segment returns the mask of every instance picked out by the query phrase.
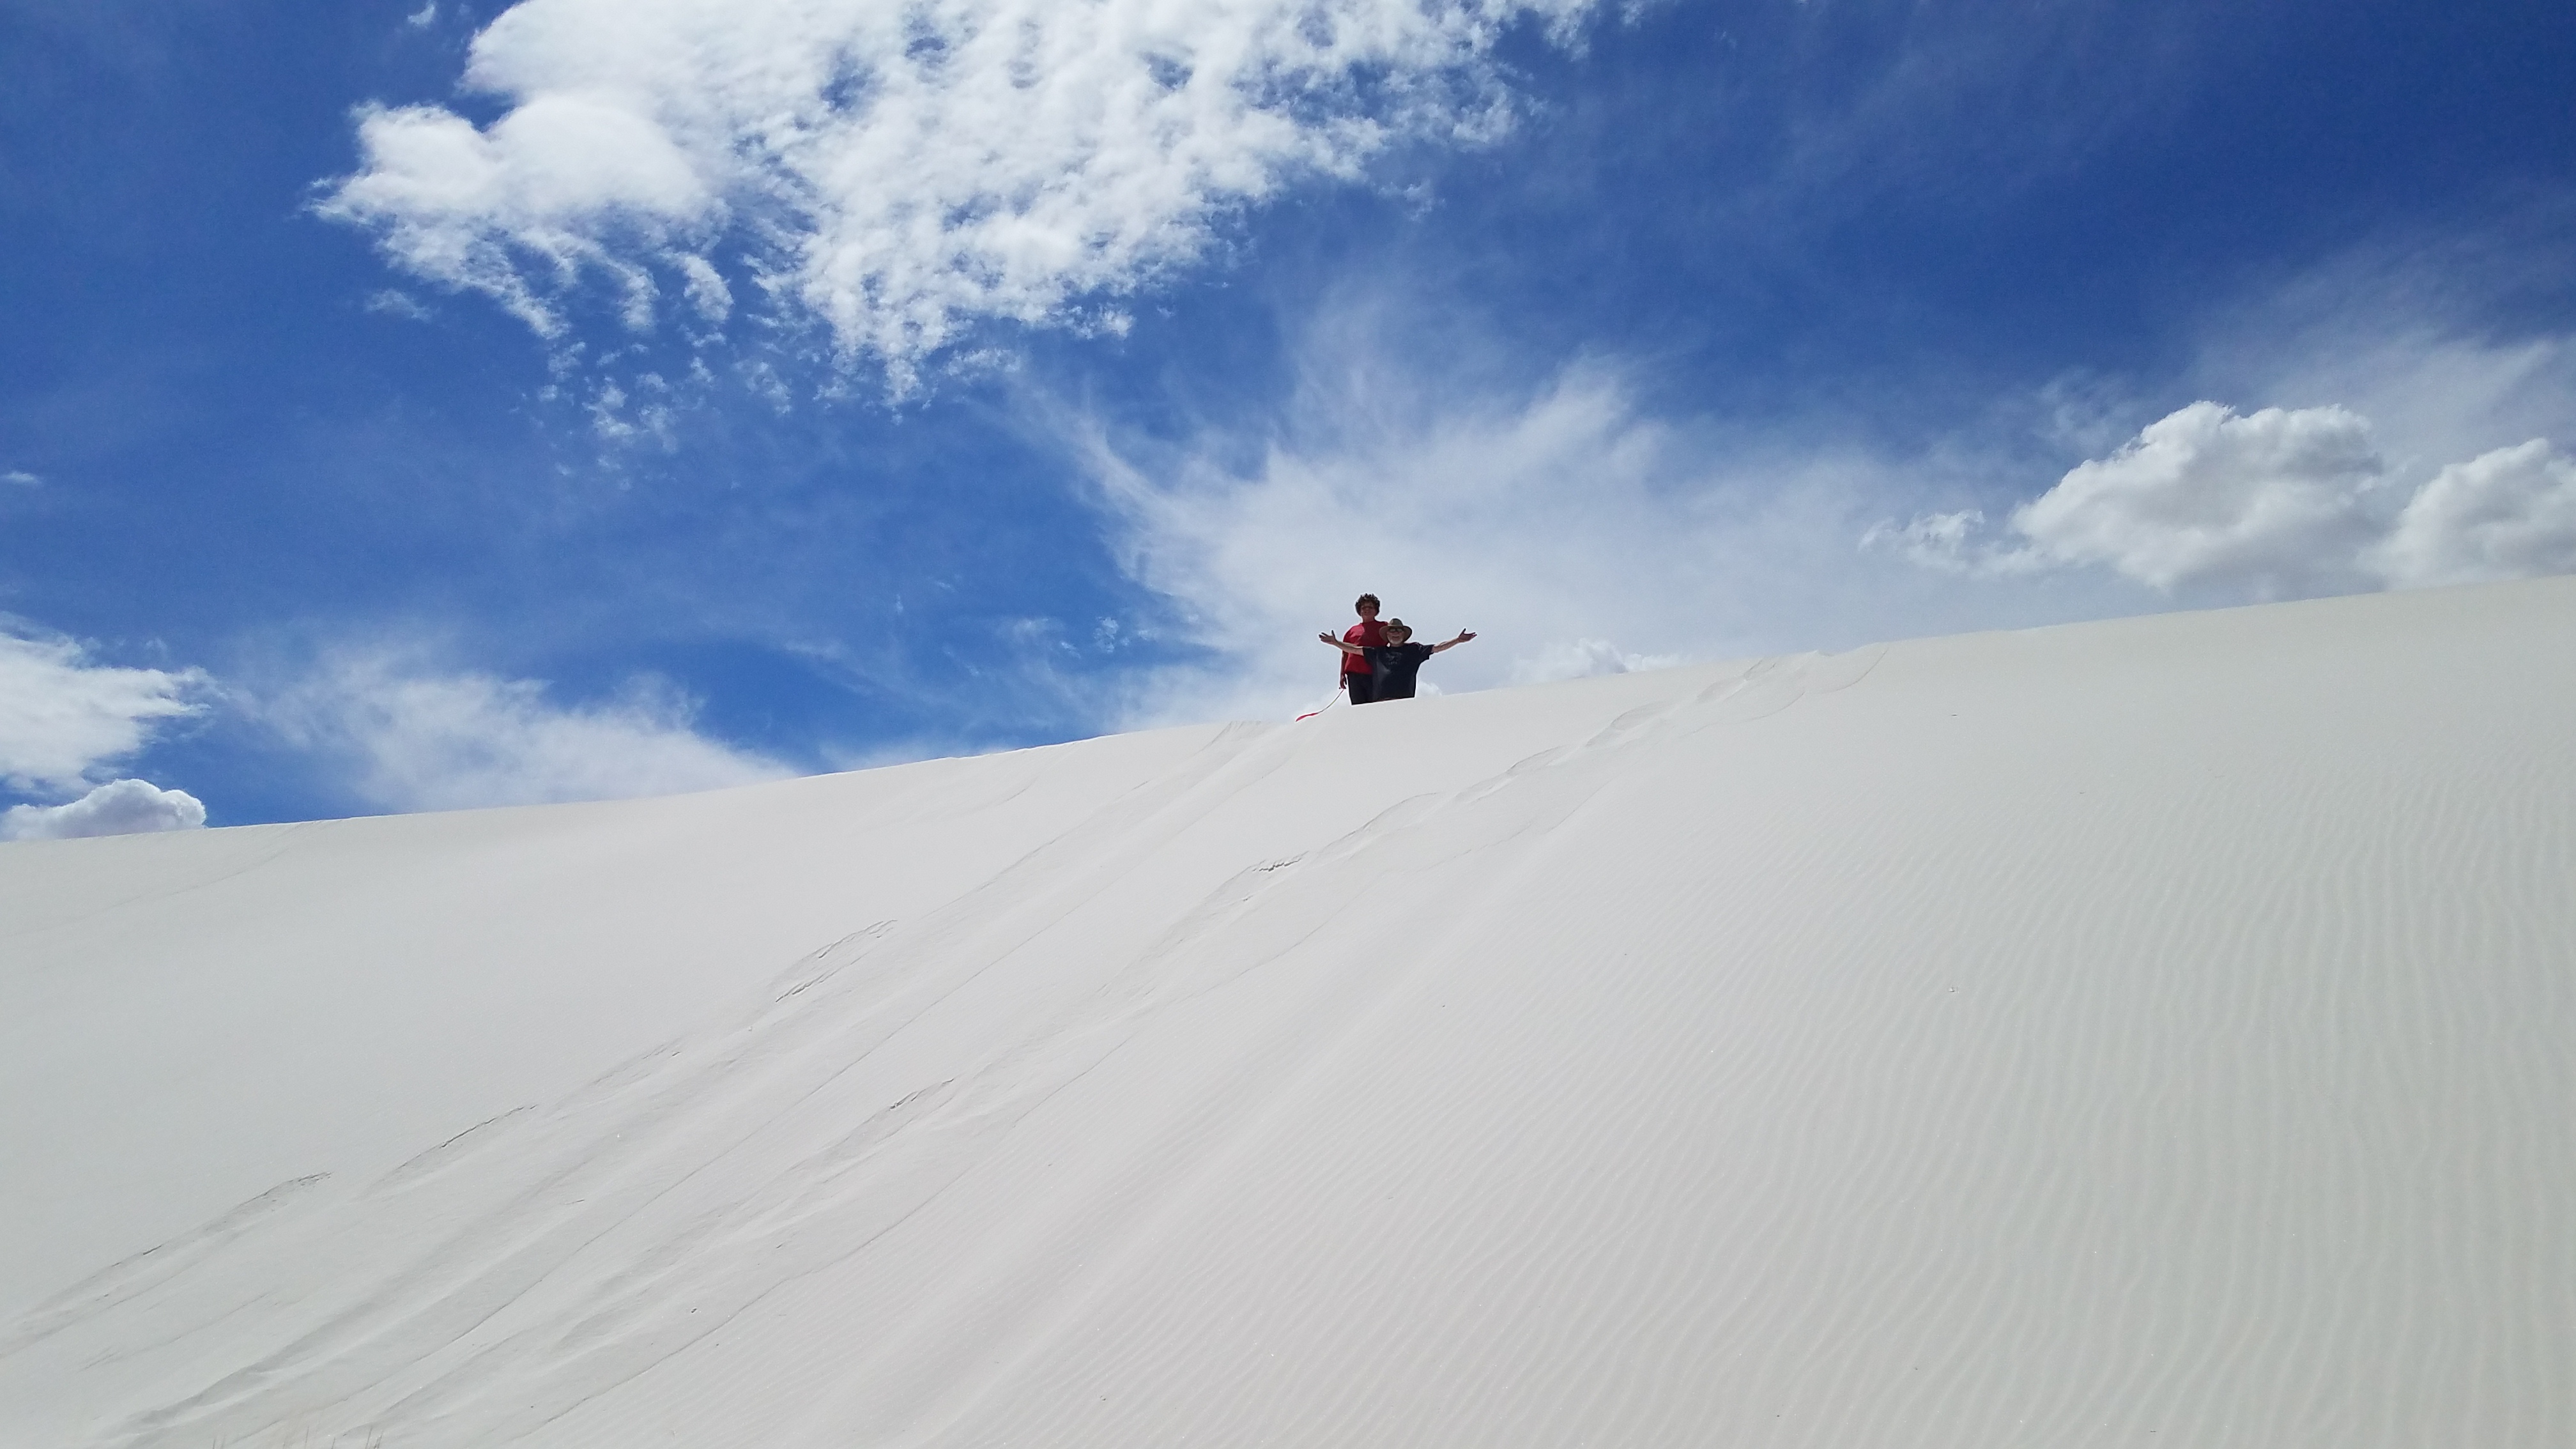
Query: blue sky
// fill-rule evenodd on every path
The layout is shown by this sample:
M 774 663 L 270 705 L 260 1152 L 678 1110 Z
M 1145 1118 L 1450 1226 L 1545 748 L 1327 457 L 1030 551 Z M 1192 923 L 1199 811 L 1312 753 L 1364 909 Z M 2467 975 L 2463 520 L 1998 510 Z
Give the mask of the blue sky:
M 1284 718 L 1325 698 L 1333 659 L 1313 638 L 1365 587 L 1432 632 L 1482 631 L 1425 676 L 1450 691 L 1868 639 L 2576 570 L 2576 11 L 2553 4 L 1693 3 L 1034 0 L 163 4 L 0 2 L 0 801 L 17 836 L 648 793 L 1216 717 Z

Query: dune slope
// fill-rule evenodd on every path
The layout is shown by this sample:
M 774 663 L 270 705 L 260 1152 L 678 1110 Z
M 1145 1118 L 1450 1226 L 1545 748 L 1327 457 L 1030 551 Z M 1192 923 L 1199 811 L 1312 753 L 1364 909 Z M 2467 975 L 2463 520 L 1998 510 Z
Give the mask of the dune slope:
M 0 1444 L 135 1446 L 1099 1445 L 2560 1446 L 2576 1441 L 2576 754 L 2576 581 L 2549 581 L 1954 638 L 1331 713 L 1300 725 L 1202 727 L 665 800 L 0 846 Z

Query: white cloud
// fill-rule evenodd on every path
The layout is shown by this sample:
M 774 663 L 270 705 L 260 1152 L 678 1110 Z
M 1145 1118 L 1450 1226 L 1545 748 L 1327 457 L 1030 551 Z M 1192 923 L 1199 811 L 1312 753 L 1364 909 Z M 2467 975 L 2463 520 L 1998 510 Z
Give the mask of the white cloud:
M 676 259 L 683 276 L 685 294 L 697 311 L 702 321 L 710 325 L 720 325 L 730 316 L 734 303 L 731 290 L 718 270 L 704 257 L 686 253 Z
M 12 470 L 0 474 L 0 483 L 24 487 L 38 487 L 42 485 L 42 480 L 38 475 L 22 470 Z
M 2388 581 L 2401 587 L 2497 580 L 2576 571 L 2576 462 L 2556 453 L 2544 438 L 2444 467 L 2408 504 L 2387 537 L 2372 550 L 2369 561 Z
M 161 789 L 144 780 L 128 778 L 100 785 L 78 800 L 58 806 L 19 805 L 0 814 L 0 840 L 64 839 L 203 828 L 207 815 L 203 804 L 185 791 Z
M 433 810 L 668 794 L 742 784 L 794 773 L 787 766 L 703 736 L 694 729 L 694 702 L 663 682 L 638 679 L 615 698 L 592 705 L 564 707 L 550 702 L 544 684 L 472 672 L 437 672 L 398 652 L 371 652 L 335 656 L 313 677 L 257 706 L 257 712 L 292 743 L 349 760 L 356 794 L 371 804 L 391 810 Z
M 323 206 L 325 214 L 370 224 L 400 265 L 432 280 L 489 294 L 545 336 L 560 333 L 563 324 L 544 297 L 549 280 L 559 286 L 588 265 L 605 270 L 622 286 L 630 318 L 648 316 L 654 289 L 645 267 L 612 254 L 608 239 L 638 232 L 649 252 L 673 227 L 692 225 L 713 216 L 718 202 L 660 129 L 609 99 L 538 96 L 485 130 L 436 107 L 372 109 L 361 114 L 359 130 L 369 169 L 343 182 Z M 541 275 L 532 286 L 522 265 L 536 265 Z
M 2358 549 L 2375 533 L 2365 496 L 2386 470 L 2364 418 L 2338 407 L 2262 410 L 2242 417 L 2220 404 L 2203 400 L 2151 424 L 2115 454 L 2078 465 L 2045 494 L 2015 510 L 2010 523 L 2040 560 L 2063 564 L 2099 563 L 2161 590 L 2183 583 L 2218 583 L 2262 597 L 2309 592 L 2351 581 Z
M 705 254 L 720 236 L 736 240 L 756 281 L 791 310 L 827 323 L 843 355 L 873 354 L 897 387 L 976 319 L 1074 322 L 1081 298 L 1122 293 L 1202 254 L 1223 217 L 1305 175 L 1347 176 L 1397 136 L 1476 138 L 1501 124 L 1503 86 L 1487 55 L 1504 25 L 1531 17 L 1564 34 L 1594 0 L 1157 0 L 523 0 L 475 38 L 465 84 L 510 106 L 485 128 L 441 107 L 368 108 L 358 119 L 364 165 L 332 188 L 320 210 L 373 231 L 395 263 L 425 278 L 489 294 L 548 336 L 563 329 L 561 301 L 584 273 L 599 272 L 621 291 L 631 325 L 649 326 L 664 274 L 676 276 L 701 317 L 721 318 L 731 305 Z
M 2228 596 L 2255 597 L 2502 580 L 2576 571 L 2576 465 L 2541 438 L 2445 466 L 2412 493 L 2388 486 L 2368 421 L 2343 408 L 2269 409 L 2241 419 L 2217 403 L 2201 402 L 2167 416 L 2106 458 L 2081 463 L 2045 494 L 2013 511 L 2011 525 L 2024 542 L 2012 547 L 1979 539 L 1984 517 L 1976 510 L 1923 515 L 1902 526 L 1884 520 L 1861 535 L 1862 547 L 1892 552 L 1926 569 L 1985 579 L 2055 567 L 2097 564 L 2160 590 L 2203 583 Z
M 387 288 L 371 293 L 363 305 L 367 312 L 415 321 L 425 321 L 431 318 L 431 312 L 405 291 Z
M 644 398 L 634 399 L 613 380 L 601 384 L 588 405 L 594 433 L 607 443 L 628 443 L 650 438 L 666 452 L 677 449 L 674 412 L 668 403 L 658 400 L 669 395 L 669 384 L 657 374 L 646 372 L 634 379 Z M 625 410 L 630 400 L 639 403 L 630 419 Z
M 93 770 L 143 749 L 157 722 L 197 714 L 202 707 L 197 698 L 212 683 L 203 672 L 114 667 L 90 663 L 85 649 L 75 640 L 40 634 L 0 619 L 0 782 L 21 792 L 66 792 L 86 787 Z

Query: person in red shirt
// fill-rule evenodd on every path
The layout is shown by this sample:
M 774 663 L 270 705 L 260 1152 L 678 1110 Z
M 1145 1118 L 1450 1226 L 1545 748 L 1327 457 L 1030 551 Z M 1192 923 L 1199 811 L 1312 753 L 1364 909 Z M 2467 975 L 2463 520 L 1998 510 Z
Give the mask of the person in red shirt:
M 1361 622 L 1344 632 L 1343 638 L 1347 643 L 1365 648 L 1382 646 L 1387 643 L 1385 629 L 1379 620 L 1381 601 L 1372 592 L 1358 596 L 1354 606 Z M 1375 677 L 1368 656 L 1355 652 L 1346 652 L 1343 657 L 1341 685 L 1353 705 L 1373 703 Z

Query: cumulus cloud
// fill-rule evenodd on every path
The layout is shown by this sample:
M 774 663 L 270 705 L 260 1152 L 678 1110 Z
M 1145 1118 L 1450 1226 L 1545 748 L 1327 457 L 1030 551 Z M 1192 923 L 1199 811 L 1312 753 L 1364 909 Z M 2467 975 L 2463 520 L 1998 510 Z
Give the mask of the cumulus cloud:
M 701 320 L 722 320 L 732 302 L 711 257 L 729 242 L 758 286 L 794 314 L 825 322 L 843 355 L 873 354 L 900 388 L 923 360 L 978 320 L 1073 321 L 1083 298 L 1114 297 L 1204 253 L 1224 216 L 1303 176 L 1347 176 L 1396 137 L 1475 138 L 1501 125 L 1505 91 L 1488 55 L 1504 27 L 1527 18 L 1566 34 L 1594 0 L 1105 0 L 1077 5 L 1031 0 L 522 0 L 476 36 L 464 83 L 508 105 L 488 126 L 436 106 L 372 107 L 358 116 L 361 169 L 329 187 L 321 212 L 372 230 L 395 263 L 420 277 L 490 295 L 547 336 L 563 330 L 563 301 L 585 275 L 607 280 L 632 326 L 649 327 L 672 281 Z
M 1933 570 L 1988 578 L 2049 568 L 2097 564 L 2162 591 L 2197 583 L 2236 597 L 2265 598 L 2361 589 L 2491 581 L 2576 571 L 2576 465 L 2540 438 L 2443 467 L 2413 492 L 2393 487 L 2368 420 L 2345 408 L 2269 409 L 2245 416 L 2206 400 L 2167 415 L 2106 458 L 2087 461 L 2010 516 L 2013 545 L 1982 539 L 1983 514 L 1974 510 L 1918 516 L 1907 525 L 1885 520 L 1863 534 L 1861 543 Z
M 2558 454 L 2546 439 L 2536 439 L 2445 467 L 2410 500 L 2387 537 L 2370 552 L 2369 563 L 2398 587 L 2476 582 L 2576 572 L 2576 462 Z
M 2038 558 L 2060 564 L 2100 563 L 2161 590 L 2186 582 L 2222 581 L 2261 597 L 2303 592 L 2349 578 L 2358 549 L 2373 533 L 2365 494 L 2385 471 L 2366 420 L 2339 407 L 2266 409 L 2242 417 L 2220 404 L 2203 400 L 2151 424 L 2111 456 L 2079 464 L 2045 494 L 2013 512 L 2011 525 Z
M 93 770 L 142 750 L 158 723 L 199 713 L 211 680 L 201 671 L 115 667 L 93 663 L 81 643 L 0 619 L 0 782 L 22 793 L 64 793 L 87 788 Z
M 22 470 L 12 470 L 0 474 L 0 483 L 21 487 L 40 487 L 43 481 L 38 475 Z
M 665 682 L 639 678 L 613 699 L 587 705 L 557 705 L 542 682 L 477 673 L 436 671 L 398 652 L 340 654 L 301 684 L 258 703 L 255 711 L 291 743 L 348 760 L 357 796 L 382 809 L 409 811 L 645 796 L 724 787 L 793 774 L 787 766 L 701 735 L 694 726 L 695 703 Z
M 76 801 L 57 806 L 19 805 L 0 814 L 0 840 L 65 839 L 202 828 L 207 817 L 203 803 L 185 791 L 161 788 L 141 779 L 125 778 L 100 785 Z

